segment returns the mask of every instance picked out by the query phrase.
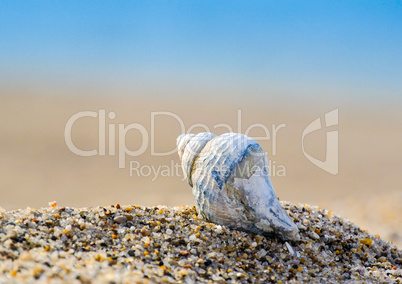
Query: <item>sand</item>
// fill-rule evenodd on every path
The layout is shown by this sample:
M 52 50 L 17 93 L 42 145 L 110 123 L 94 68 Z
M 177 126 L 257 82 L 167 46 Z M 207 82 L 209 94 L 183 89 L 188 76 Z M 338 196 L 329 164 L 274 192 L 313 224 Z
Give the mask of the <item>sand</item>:
M 331 211 L 305 205 L 282 202 L 283 207 L 299 228 L 301 238 L 297 242 L 278 239 L 275 235 L 263 236 L 238 231 L 207 222 L 200 218 L 193 207 L 168 207 L 164 206 L 144 207 L 129 205 L 122 206 L 118 204 L 104 207 L 84 208 L 59 207 L 56 202 L 50 202 L 47 208 L 10 211 L 0 210 L 0 283 L 209 283 L 338 283 L 342 282 L 365 283 L 402 283 L 402 251 L 379 237 L 369 234 L 348 221 L 337 216 Z

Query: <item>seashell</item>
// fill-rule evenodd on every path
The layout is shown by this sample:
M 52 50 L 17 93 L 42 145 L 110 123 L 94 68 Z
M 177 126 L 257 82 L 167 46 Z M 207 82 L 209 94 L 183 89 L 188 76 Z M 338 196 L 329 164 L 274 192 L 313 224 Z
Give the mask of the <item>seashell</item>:
M 235 229 L 251 232 L 257 234 L 276 234 L 284 239 L 295 240 L 299 238 L 297 227 L 281 206 L 276 195 L 269 177 L 267 156 L 260 145 L 253 139 L 243 134 L 229 133 L 218 136 L 207 132 L 196 134 L 180 135 L 177 140 L 178 151 L 185 177 L 192 188 L 193 194 L 196 200 L 196 206 L 198 214 L 208 221 Z

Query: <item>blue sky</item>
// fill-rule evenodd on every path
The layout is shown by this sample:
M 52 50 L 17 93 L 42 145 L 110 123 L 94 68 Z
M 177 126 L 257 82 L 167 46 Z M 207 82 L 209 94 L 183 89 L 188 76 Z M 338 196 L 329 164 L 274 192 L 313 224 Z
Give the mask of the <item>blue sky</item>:
M 189 88 L 204 87 L 234 89 L 241 88 L 242 92 L 279 93 L 292 96 L 314 94 L 398 99 L 402 98 L 402 3 L 397 1 L 184 1 L 0 1 L 0 82 L 17 84 L 30 81 L 49 81 L 51 77 L 63 85 L 63 80 L 76 81 L 85 81 L 115 84 L 122 83 L 128 85 L 140 82 L 146 86 L 170 84 L 179 87 L 183 84 Z

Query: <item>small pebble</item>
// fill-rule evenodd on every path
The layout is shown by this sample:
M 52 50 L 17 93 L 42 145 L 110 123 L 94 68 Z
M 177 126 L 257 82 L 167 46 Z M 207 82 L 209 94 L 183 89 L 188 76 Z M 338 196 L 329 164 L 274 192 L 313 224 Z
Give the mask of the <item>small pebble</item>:
M 285 244 L 287 248 L 287 249 L 291 255 L 294 255 L 295 254 L 293 249 L 288 242 L 285 242 Z
M 309 236 L 313 239 L 315 240 L 319 240 L 320 238 L 320 237 L 317 233 L 313 232 L 309 232 Z
M 143 236 L 149 236 L 151 233 L 152 232 L 145 227 L 143 227 L 140 231 Z
M 117 216 L 113 219 L 114 221 L 115 222 L 120 224 L 125 223 L 127 222 L 127 218 L 124 216 Z

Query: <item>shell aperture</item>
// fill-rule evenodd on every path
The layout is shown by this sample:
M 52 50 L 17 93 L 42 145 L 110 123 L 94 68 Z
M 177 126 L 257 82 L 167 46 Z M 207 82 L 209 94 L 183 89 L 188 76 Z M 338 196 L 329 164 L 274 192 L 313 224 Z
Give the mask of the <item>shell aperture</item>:
M 258 234 L 276 234 L 284 239 L 295 240 L 299 237 L 297 227 L 285 212 L 277 198 L 269 176 L 267 156 L 260 145 L 253 139 L 243 134 L 229 133 L 218 136 L 207 132 L 196 134 L 180 135 L 177 140 L 178 150 L 184 174 L 190 186 L 196 201 L 197 212 L 208 221 L 233 228 Z

